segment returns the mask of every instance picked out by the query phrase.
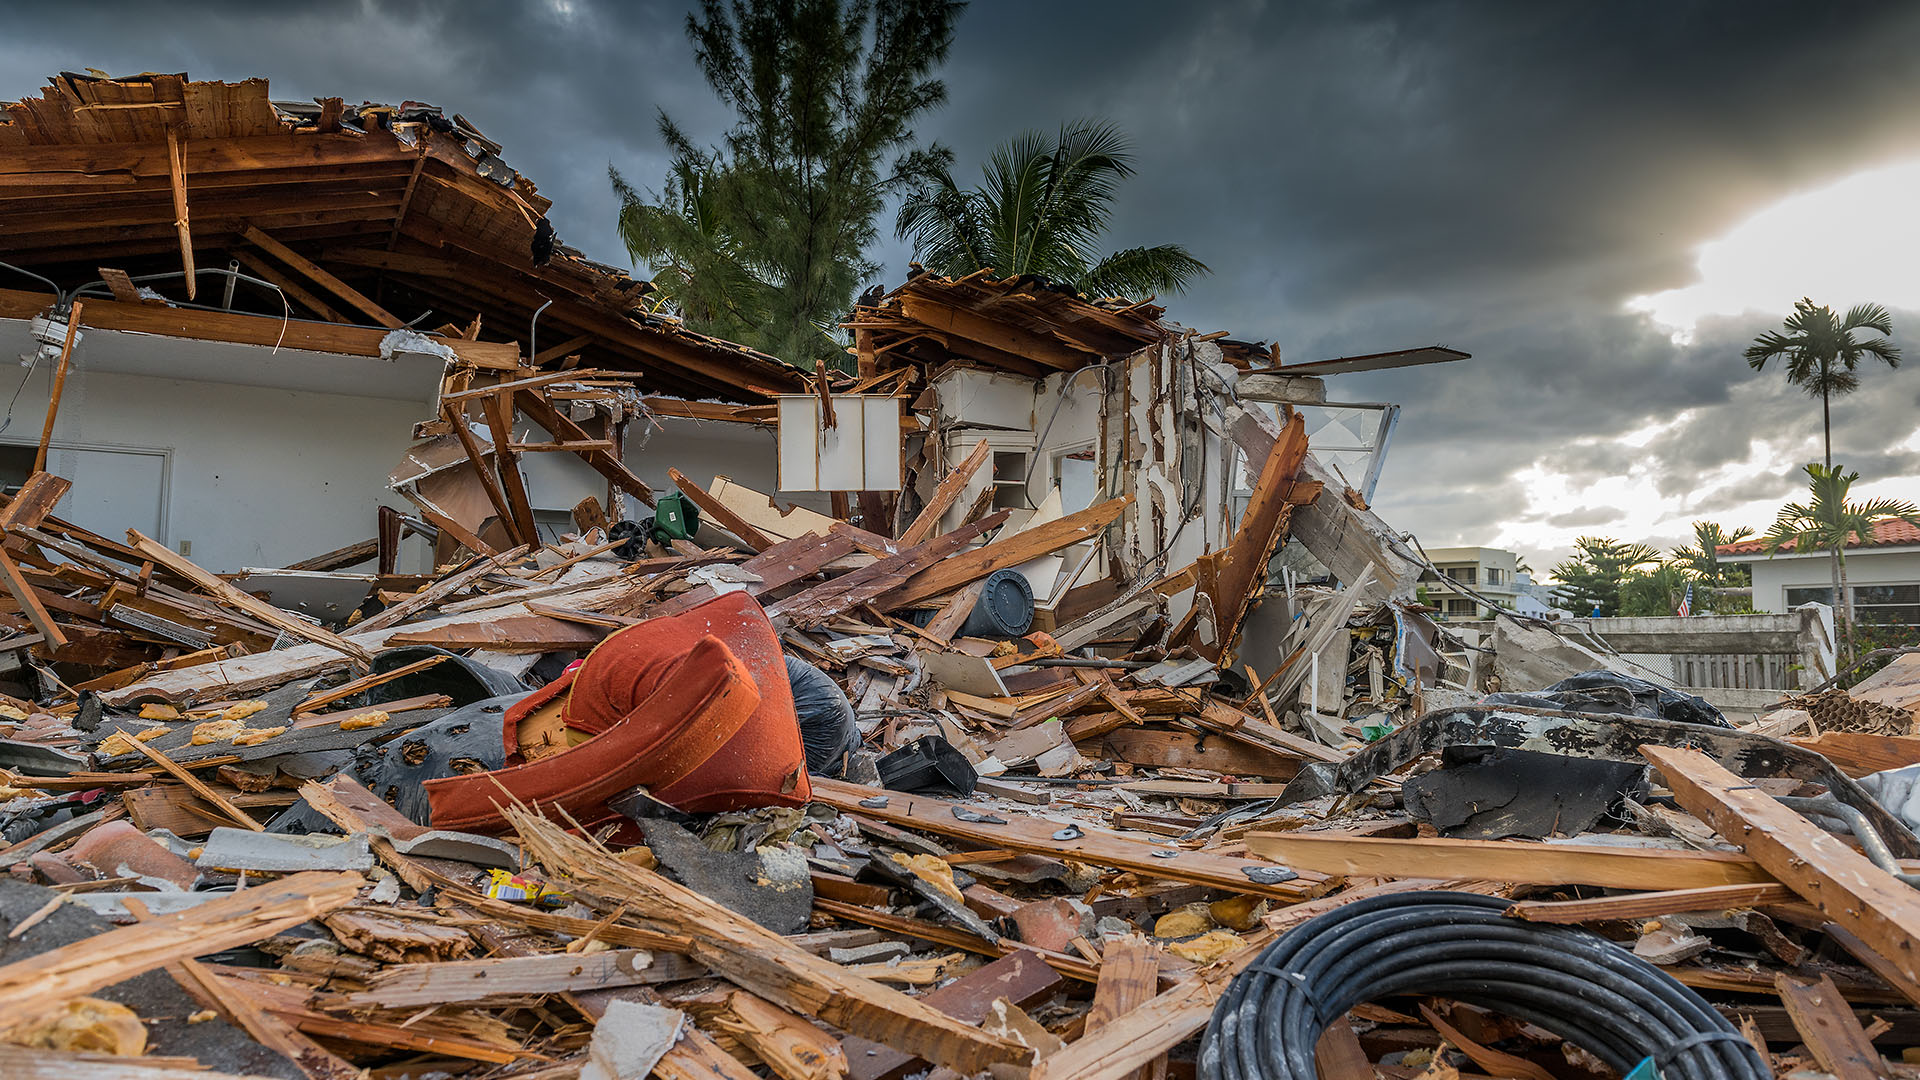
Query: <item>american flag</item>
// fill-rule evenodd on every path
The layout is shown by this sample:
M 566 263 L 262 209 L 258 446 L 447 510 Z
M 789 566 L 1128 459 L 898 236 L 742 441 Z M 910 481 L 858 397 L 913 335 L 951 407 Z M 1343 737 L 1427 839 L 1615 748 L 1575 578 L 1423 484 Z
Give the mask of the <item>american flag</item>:
M 1686 588 L 1685 593 L 1679 607 L 1676 612 L 1676 616 L 1681 617 L 1686 617 L 1691 615 L 1691 604 L 1693 593 L 1693 586 L 1690 582 Z

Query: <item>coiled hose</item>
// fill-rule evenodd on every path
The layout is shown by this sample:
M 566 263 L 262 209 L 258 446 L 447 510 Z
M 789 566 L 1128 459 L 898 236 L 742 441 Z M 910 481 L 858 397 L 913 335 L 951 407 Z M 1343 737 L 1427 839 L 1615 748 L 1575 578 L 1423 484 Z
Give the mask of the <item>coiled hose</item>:
M 1340 907 L 1288 931 L 1236 977 L 1217 1004 L 1198 1057 L 1199 1080 L 1315 1080 L 1314 1047 L 1324 1029 L 1355 1005 L 1400 994 L 1430 993 L 1477 1005 L 1543 1028 L 1600 1057 L 1623 1076 L 1651 1056 L 1662 1080 L 1767 1080 L 1772 1073 L 1757 1051 L 1697 993 L 1601 937 L 1571 927 L 1527 923 L 1503 916 L 1507 901 L 1466 892 L 1419 892 L 1372 897 Z

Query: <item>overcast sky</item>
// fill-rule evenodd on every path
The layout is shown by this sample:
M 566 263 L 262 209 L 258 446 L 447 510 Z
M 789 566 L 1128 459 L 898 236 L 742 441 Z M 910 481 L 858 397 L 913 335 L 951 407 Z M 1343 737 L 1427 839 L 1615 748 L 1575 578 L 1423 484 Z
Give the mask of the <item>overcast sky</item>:
M 1480 544 L 1520 549 L 1541 572 L 1584 532 L 1672 545 L 1698 516 L 1760 528 L 1802 485 L 1798 465 L 1819 458 L 1819 404 L 1746 367 L 1739 351 L 1804 293 L 1840 308 L 1868 299 L 1892 306 L 1900 345 L 1920 347 L 1920 4 L 1711 3 L 1079 3 L 977 2 L 963 17 L 946 77 L 952 101 L 920 130 L 956 150 L 964 177 L 1007 135 L 1089 115 L 1110 118 L 1134 136 L 1140 165 L 1118 208 L 1113 246 L 1182 242 L 1216 272 L 1169 310 L 1181 324 L 1279 343 L 1288 362 L 1438 343 L 1474 353 L 1466 363 L 1330 380 L 1330 397 L 1405 406 L 1376 508 L 1427 545 Z M 551 198 L 561 239 L 604 261 L 627 263 L 614 234 L 609 162 L 642 187 L 658 186 L 665 164 L 653 117 L 662 108 L 701 138 L 715 139 L 728 120 L 692 66 L 681 3 L 310 2 L 284 14 L 263 3 L 94 3 L 0 13 L 0 99 L 28 95 L 59 70 L 187 72 L 196 78 L 268 76 L 275 97 L 430 102 L 466 116 Z M 1920 499 L 1920 358 L 1895 373 L 1877 366 L 1834 412 L 1836 459 L 1865 474 L 1858 492 Z M 891 285 L 903 277 L 907 252 L 892 243 L 875 252 Z

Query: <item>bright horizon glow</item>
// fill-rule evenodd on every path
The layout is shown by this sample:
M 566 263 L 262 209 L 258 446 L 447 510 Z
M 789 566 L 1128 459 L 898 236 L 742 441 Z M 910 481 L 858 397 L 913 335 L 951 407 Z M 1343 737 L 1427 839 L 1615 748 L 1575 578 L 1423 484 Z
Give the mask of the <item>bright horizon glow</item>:
M 1892 308 L 1920 309 L 1920 261 L 1912 254 L 1920 244 L 1920 214 L 1914 210 L 1915 193 L 1920 190 L 1920 160 L 1860 172 L 1825 187 L 1793 195 L 1762 210 L 1696 250 L 1697 282 L 1686 287 L 1631 298 L 1624 306 L 1669 329 L 1676 344 L 1688 344 L 1699 321 L 1706 316 L 1762 312 L 1782 319 L 1803 296 L 1843 312 L 1857 303 L 1874 302 Z

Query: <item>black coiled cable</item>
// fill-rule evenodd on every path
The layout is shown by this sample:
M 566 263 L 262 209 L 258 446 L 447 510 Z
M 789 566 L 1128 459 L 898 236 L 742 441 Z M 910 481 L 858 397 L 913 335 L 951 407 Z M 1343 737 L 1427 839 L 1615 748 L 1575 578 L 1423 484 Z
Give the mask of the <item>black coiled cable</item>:
M 1356 1005 L 1400 994 L 1436 994 L 1493 1010 L 1545 1029 L 1599 1057 L 1623 1075 L 1651 1056 L 1662 1080 L 1769 1080 L 1771 1069 L 1728 1021 L 1692 990 L 1603 938 L 1571 927 L 1527 923 L 1502 916 L 1508 901 L 1471 893 L 1419 892 L 1377 896 L 1347 904 L 1288 931 L 1236 977 L 1215 1007 L 1197 1062 L 1200 1080 L 1315 1080 L 1314 1046 L 1326 1027 Z

